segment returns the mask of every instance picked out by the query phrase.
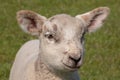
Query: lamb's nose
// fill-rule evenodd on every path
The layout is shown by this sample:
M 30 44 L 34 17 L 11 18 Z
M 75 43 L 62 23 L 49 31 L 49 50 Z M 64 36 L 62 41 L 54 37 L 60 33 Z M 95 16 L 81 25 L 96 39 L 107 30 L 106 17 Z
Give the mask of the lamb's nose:
M 75 65 L 77 65 L 77 63 L 81 60 L 81 56 L 78 58 L 77 59 L 71 56 L 69 56 L 69 59 L 75 62 Z

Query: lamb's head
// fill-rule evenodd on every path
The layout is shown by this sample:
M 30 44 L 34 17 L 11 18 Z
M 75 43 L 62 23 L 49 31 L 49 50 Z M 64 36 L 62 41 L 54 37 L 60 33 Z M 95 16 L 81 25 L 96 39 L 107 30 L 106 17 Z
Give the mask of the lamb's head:
M 19 11 L 17 14 L 17 20 L 21 27 L 24 31 L 33 35 L 37 35 L 39 37 L 40 41 L 40 47 L 41 55 L 40 53 L 41 59 L 42 60 L 43 60 L 45 64 L 54 69 L 60 70 L 63 71 L 74 71 L 78 69 L 81 66 L 83 58 L 84 48 L 84 34 L 87 32 L 93 32 L 101 26 L 108 15 L 109 11 L 109 8 L 105 7 L 99 7 L 101 8 L 97 8 L 84 14 L 78 15 L 75 17 L 70 16 L 65 14 L 56 15 L 48 19 L 34 12 L 26 10 Z

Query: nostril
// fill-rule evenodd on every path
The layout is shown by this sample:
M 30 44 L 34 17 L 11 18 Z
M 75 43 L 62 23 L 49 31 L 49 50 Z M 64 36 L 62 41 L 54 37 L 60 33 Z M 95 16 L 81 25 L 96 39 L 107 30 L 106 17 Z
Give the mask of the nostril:
M 81 59 L 81 55 L 78 59 L 72 58 L 74 57 L 69 56 L 69 59 L 73 60 L 75 63 L 76 65 Z

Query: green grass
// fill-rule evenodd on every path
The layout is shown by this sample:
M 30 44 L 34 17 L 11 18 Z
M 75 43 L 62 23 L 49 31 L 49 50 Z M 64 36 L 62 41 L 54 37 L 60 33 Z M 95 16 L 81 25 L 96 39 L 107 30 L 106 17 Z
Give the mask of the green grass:
M 25 43 L 27 41 L 36 38 L 24 33 L 19 27 L 16 21 L 16 12 L 22 9 L 27 9 L 35 11 L 41 14 L 42 15 L 49 17 L 56 14 L 65 13 L 74 16 L 78 14 L 86 12 L 100 6 L 106 6 L 110 7 L 111 11 L 111 13 L 108 18 L 106 22 L 102 28 L 96 32 L 91 34 L 87 34 L 86 37 L 86 43 L 85 48 L 86 46 L 86 52 L 83 66 L 80 68 L 81 80 L 120 80 L 120 35 L 119 37 L 120 31 L 120 0 L 72 0 L 0 0 L 0 80 L 8 80 L 9 76 L 10 69 L 13 62 L 16 54 L 21 45 Z

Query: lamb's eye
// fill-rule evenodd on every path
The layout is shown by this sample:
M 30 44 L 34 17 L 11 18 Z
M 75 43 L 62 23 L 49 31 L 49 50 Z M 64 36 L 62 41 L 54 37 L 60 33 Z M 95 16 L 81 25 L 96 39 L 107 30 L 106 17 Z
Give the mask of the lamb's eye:
M 52 40 L 50 39 L 54 39 L 54 38 L 53 34 L 52 34 L 48 32 L 47 33 L 46 32 L 44 36 L 49 39 Z
M 49 38 L 47 39 L 53 39 L 53 35 L 51 34 L 50 33 L 47 37 Z
M 84 31 L 81 38 L 80 37 L 81 43 L 83 43 L 85 38 L 84 39 L 85 33 Z
M 84 40 L 84 36 L 82 36 L 80 40 L 81 40 L 81 42 L 82 44 Z

